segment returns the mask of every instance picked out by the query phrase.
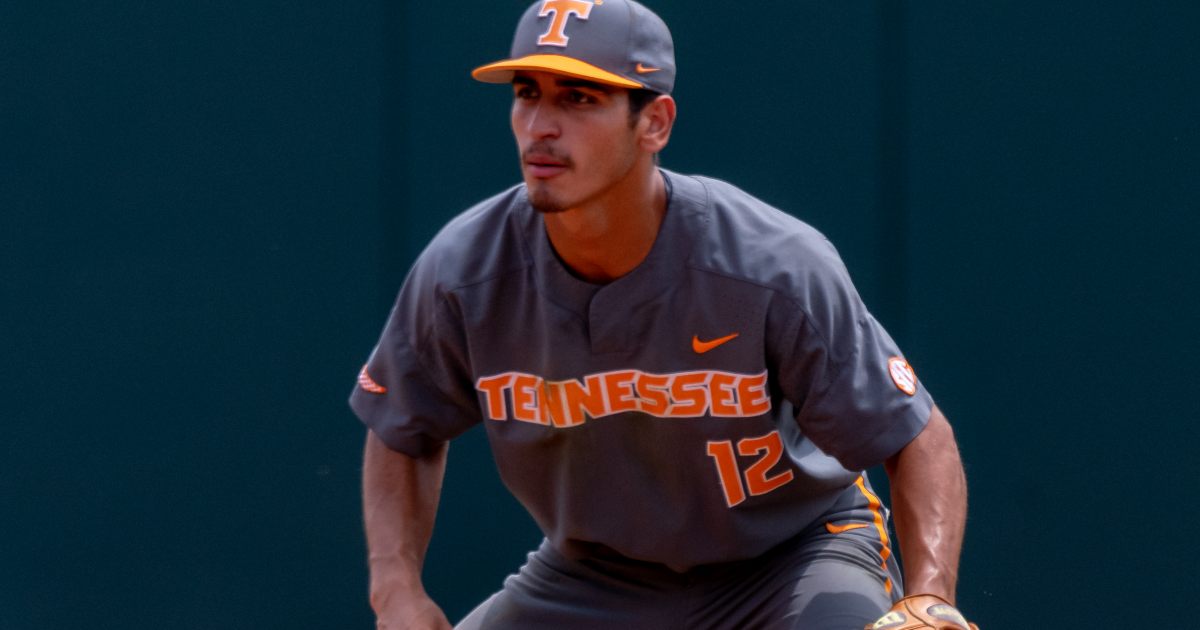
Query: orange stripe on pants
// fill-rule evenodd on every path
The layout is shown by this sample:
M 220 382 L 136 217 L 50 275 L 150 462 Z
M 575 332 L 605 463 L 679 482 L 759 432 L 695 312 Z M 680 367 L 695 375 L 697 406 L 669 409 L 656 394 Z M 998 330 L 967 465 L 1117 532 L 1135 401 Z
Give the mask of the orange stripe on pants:
M 882 502 L 876 495 L 867 488 L 865 476 L 861 475 L 854 483 L 868 501 L 869 507 L 872 513 L 875 526 L 880 536 L 882 547 L 881 551 L 882 567 L 885 573 L 890 576 L 887 561 L 891 555 L 890 542 L 885 521 L 882 512 Z M 885 590 L 890 595 L 893 589 L 892 580 L 888 576 L 885 580 Z

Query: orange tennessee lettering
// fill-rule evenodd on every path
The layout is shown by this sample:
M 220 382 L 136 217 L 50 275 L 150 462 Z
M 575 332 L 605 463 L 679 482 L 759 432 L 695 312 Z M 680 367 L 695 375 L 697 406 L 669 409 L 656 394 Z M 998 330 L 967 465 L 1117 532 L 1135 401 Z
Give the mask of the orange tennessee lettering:
M 507 420 L 507 416 L 504 395 L 504 390 L 510 386 L 515 375 L 514 373 L 504 373 L 489 377 L 480 378 L 477 383 L 476 388 L 484 394 L 489 419 L 500 421 Z
M 697 417 L 703 415 L 708 406 L 708 392 L 704 386 L 709 377 L 709 373 L 705 372 L 678 373 L 673 380 L 670 391 L 674 402 L 667 415 L 671 417 Z
M 771 409 L 770 399 L 767 389 L 767 372 L 758 375 L 741 377 L 737 384 L 737 388 L 739 407 L 739 416 L 746 417 L 761 415 L 766 413 Z
M 549 424 L 556 427 L 566 427 L 575 425 L 569 423 L 570 419 L 564 407 L 565 399 L 563 393 L 564 383 L 558 382 L 543 381 L 542 388 L 539 393 L 539 413 L 543 424 Z
M 772 410 L 767 373 L 747 374 L 713 371 L 696 371 L 660 374 L 647 373 L 636 370 L 617 370 L 560 381 L 550 381 L 533 374 L 507 372 L 477 379 L 476 388 L 482 395 L 481 411 L 484 417 L 498 421 L 515 420 L 559 428 L 579 426 L 589 420 L 629 412 L 639 412 L 659 418 L 692 418 L 701 417 L 738 418 L 760 416 Z
M 733 386 L 738 379 L 737 375 L 722 373 L 713 373 L 710 383 L 711 409 L 713 416 L 722 417 L 736 417 L 740 414 L 734 396 Z
M 631 386 L 638 373 L 631 371 L 620 371 L 604 374 L 605 389 L 608 396 L 608 413 L 618 413 L 638 410 L 638 404 Z
M 562 383 L 563 395 L 565 402 L 565 426 L 575 426 L 584 422 L 588 416 L 594 418 L 605 416 L 604 393 L 601 375 L 590 375 L 585 377 L 583 384 L 575 380 L 569 380 Z
M 636 384 L 637 394 L 640 400 L 640 411 L 659 417 L 666 415 L 670 402 L 666 389 L 669 385 L 671 378 L 665 375 L 660 375 L 640 373 Z
M 513 416 L 516 420 L 534 423 L 545 424 L 538 412 L 538 398 L 537 394 L 542 380 L 532 375 L 518 374 L 514 380 L 512 387 Z
M 569 37 L 565 35 L 565 28 L 570 16 L 574 15 L 582 20 L 587 20 L 594 5 L 588 0 L 545 0 L 539 12 L 539 17 L 544 17 L 553 13 L 549 30 L 536 41 L 539 46 L 557 46 L 564 47 L 568 45 Z
M 539 422 L 542 424 L 549 425 L 554 423 L 555 410 L 553 408 L 550 391 L 554 385 L 543 380 L 539 380 L 537 390 L 537 411 Z

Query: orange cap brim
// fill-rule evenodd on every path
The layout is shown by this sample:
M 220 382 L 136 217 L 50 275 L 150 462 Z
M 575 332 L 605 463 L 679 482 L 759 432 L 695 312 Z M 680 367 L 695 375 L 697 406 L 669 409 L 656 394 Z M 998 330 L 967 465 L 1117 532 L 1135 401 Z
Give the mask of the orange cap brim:
M 559 55 L 543 54 L 535 54 L 519 58 L 500 61 L 482 66 L 472 71 L 472 77 L 482 82 L 493 83 L 510 83 L 516 71 L 544 71 L 631 89 L 644 87 L 644 85 L 574 58 Z

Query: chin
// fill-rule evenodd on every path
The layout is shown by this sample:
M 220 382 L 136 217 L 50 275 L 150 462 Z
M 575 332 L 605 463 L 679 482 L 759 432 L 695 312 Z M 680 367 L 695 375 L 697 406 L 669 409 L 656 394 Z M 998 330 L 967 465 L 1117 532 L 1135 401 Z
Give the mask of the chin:
M 544 190 L 535 190 L 531 188 L 528 191 L 528 198 L 535 211 L 541 214 L 551 214 L 563 212 L 569 209 L 569 205 L 565 204 L 558 198 Z
M 526 176 L 525 180 L 528 198 L 532 207 L 538 212 L 544 214 L 549 214 L 563 212 L 572 207 L 571 203 L 560 194 L 555 193 L 553 183 L 540 179 Z

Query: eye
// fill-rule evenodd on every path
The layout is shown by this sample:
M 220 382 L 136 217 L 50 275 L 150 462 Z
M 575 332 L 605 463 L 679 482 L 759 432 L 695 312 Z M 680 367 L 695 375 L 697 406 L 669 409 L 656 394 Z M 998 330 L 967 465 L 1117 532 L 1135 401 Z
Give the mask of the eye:
M 514 91 L 514 98 L 521 100 L 529 100 L 537 98 L 538 94 L 536 89 L 534 87 L 526 85 L 516 85 Z
M 564 96 L 565 100 L 569 103 L 577 105 L 594 104 L 599 101 L 594 96 L 579 90 L 568 90 Z

